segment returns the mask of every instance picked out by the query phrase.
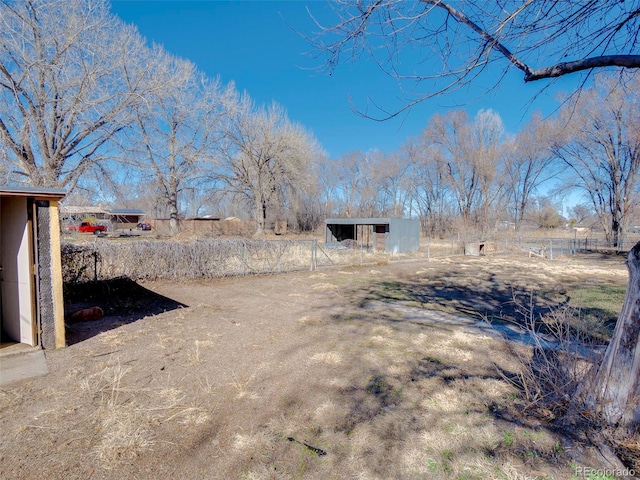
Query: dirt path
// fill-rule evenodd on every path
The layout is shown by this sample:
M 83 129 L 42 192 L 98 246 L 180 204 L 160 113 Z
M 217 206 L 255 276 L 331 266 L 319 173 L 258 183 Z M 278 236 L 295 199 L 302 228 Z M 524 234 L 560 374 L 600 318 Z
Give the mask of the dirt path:
M 509 372 L 515 367 L 502 342 L 489 333 L 433 318 L 411 318 L 417 305 L 445 318 L 507 309 L 514 286 L 544 289 L 559 282 L 580 281 L 593 274 L 594 266 L 515 260 L 479 258 L 475 259 L 397 263 L 392 265 L 176 284 L 159 282 L 142 285 L 151 294 L 131 306 L 101 304 L 109 314 L 101 323 L 72 326 L 75 342 L 64 350 L 47 352 L 50 375 L 0 388 L 0 478 L 107 478 L 200 478 L 215 479 L 318 478 L 533 478 L 543 472 L 547 478 L 571 478 L 572 470 L 561 439 L 536 420 L 517 413 L 516 392 L 496 371 L 496 365 Z M 616 261 L 602 265 L 601 282 L 625 283 L 624 265 Z

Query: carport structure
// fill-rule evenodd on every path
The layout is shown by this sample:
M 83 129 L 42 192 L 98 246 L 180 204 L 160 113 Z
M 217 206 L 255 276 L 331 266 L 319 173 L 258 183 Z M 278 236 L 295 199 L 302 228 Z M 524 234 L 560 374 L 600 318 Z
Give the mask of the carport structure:
M 65 195 L 64 190 L 33 187 L 0 187 L 0 321 L 3 345 L 14 342 L 45 348 L 65 347 L 65 332 L 60 240 L 59 202 Z
M 72 206 L 66 205 L 60 207 L 60 211 L 64 225 L 73 224 L 78 224 L 88 217 L 94 217 L 100 224 L 108 224 L 110 230 L 121 230 L 134 229 L 145 215 L 144 211 L 137 209 L 111 208 L 107 208 L 100 206 Z
M 350 240 L 366 248 L 370 248 L 388 253 L 405 253 L 419 250 L 420 221 L 415 220 L 391 217 L 373 217 L 371 218 L 329 218 L 325 219 L 326 229 L 325 243 L 328 244 Z

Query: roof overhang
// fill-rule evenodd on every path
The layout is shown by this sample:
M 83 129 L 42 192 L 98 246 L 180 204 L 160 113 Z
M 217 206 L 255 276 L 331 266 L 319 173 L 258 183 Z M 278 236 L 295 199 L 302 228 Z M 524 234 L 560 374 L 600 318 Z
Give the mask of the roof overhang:
M 335 224 L 352 225 L 378 225 L 387 224 L 391 223 L 391 218 L 387 217 L 373 217 L 369 218 L 327 218 L 324 223 L 328 225 L 330 224 L 335 225 Z
M 18 197 L 33 197 L 37 199 L 50 200 L 60 200 L 66 195 L 66 191 L 59 189 L 40 187 L 4 187 L 0 187 L 0 196 L 11 197 L 9 196 Z

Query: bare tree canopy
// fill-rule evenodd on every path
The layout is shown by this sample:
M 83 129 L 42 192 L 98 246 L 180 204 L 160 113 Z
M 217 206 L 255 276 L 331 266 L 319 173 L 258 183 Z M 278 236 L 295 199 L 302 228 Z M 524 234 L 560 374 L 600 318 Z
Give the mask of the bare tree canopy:
M 134 106 L 134 124 L 124 137 L 123 148 L 129 158 L 128 164 L 142 171 L 148 185 L 153 185 L 159 203 L 167 207 L 172 233 L 177 233 L 180 197 L 187 188 L 193 189 L 203 176 L 204 165 L 214 157 L 214 150 L 222 135 L 221 121 L 224 115 L 224 104 L 233 92 L 233 87 L 223 88 L 218 80 L 211 81 L 197 71 L 193 64 L 157 50 L 156 55 L 163 59 L 153 71 L 152 82 L 158 86 L 146 97 L 146 101 Z
M 551 132 L 550 122 L 543 120 L 539 114 L 535 114 L 530 121 L 515 137 L 506 148 L 505 157 L 504 173 L 508 188 L 509 205 L 512 210 L 514 223 L 518 231 L 528 209 L 529 205 L 540 186 L 545 184 L 554 174 L 554 158 L 550 150 Z
M 311 163 L 321 157 L 322 153 L 314 137 L 308 133 L 299 125 L 289 120 L 286 111 L 280 106 L 274 103 L 267 108 L 256 106 L 246 93 L 231 102 L 226 120 L 225 135 L 226 146 L 220 156 L 215 175 L 221 184 L 225 186 L 229 195 L 235 199 L 246 202 L 252 212 L 257 225 L 257 233 L 264 233 L 268 220 L 281 220 L 282 208 L 289 205 L 298 192 L 306 190 L 310 187 L 307 174 Z
M 640 0 L 561 0 L 468 0 L 461 2 L 442 0 L 366 0 L 355 2 L 348 0 L 336 0 L 333 7 L 338 19 L 330 26 L 318 25 L 322 32 L 313 40 L 318 51 L 324 54 L 330 71 L 345 60 L 358 58 L 361 54 L 368 54 L 385 73 L 404 82 L 402 86 L 410 92 L 403 110 L 424 100 L 466 86 L 490 65 L 497 64 L 505 71 L 496 77 L 497 84 L 508 69 L 514 67 L 522 71 L 527 82 L 605 67 L 640 68 L 639 36 L 640 32 Z
M 106 146 L 111 138 L 130 122 L 130 106 L 144 97 L 147 88 L 146 73 L 153 56 L 146 57 L 146 45 L 134 27 L 125 25 L 109 12 L 107 3 L 102 0 L 91 1 L 77 0 L 31 0 L 21 1 L 1 0 L 0 5 L 0 151 L 4 152 L 0 161 L 8 166 L 12 180 L 33 185 L 59 187 L 71 190 L 85 173 L 109 156 Z
M 608 240 L 620 249 L 630 220 L 640 201 L 640 101 L 638 94 L 640 75 L 635 74 L 622 81 L 606 76 L 596 76 L 595 87 L 583 90 L 580 96 L 564 106 L 554 128 L 556 137 L 553 152 L 567 168 L 575 185 L 585 193 L 598 217 Z

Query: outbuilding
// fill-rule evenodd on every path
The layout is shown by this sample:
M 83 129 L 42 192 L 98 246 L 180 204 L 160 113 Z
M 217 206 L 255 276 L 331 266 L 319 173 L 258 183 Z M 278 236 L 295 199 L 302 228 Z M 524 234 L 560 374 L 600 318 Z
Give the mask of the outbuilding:
M 420 224 L 418 220 L 390 217 L 374 217 L 372 218 L 329 218 L 325 219 L 326 229 L 325 243 L 329 245 L 337 242 L 351 244 L 389 253 L 405 253 L 419 250 L 420 236 Z
M 59 201 L 65 196 L 64 190 L 32 187 L 0 187 L 0 322 L 2 334 L 2 345 L 15 342 L 50 349 L 65 347 L 65 333 L 60 238 Z
M 108 229 L 113 231 L 135 229 L 145 215 L 144 211 L 137 209 L 113 208 L 107 208 L 100 206 L 66 206 L 61 206 L 60 211 L 64 225 L 75 225 L 81 222 L 89 219 L 93 219 L 100 224 L 108 225 Z

